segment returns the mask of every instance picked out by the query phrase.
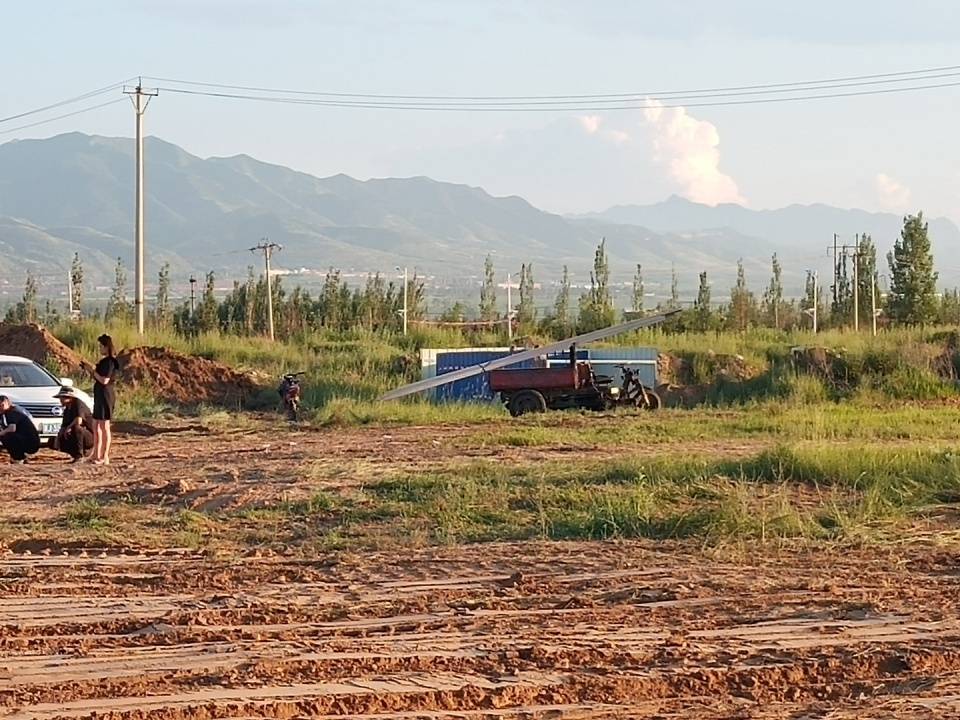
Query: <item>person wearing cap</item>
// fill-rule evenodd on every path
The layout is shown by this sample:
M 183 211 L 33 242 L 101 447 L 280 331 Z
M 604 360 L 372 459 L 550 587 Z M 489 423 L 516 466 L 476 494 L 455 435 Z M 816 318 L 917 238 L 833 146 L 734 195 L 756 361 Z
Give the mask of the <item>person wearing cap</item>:
M 54 445 L 55 449 L 59 450 L 71 456 L 74 463 L 83 461 L 94 444 L 94 421 L 91 411 L 77 395 L 74 389 L 69 387 L 63 387 L 54 397 L 60 400 L 63 409 L 62 424 Z
M 0 444 L 7 451 L 13 463 L 26 463 L 26 455 L 34 455 L 40 450 L 40 437 L 33 420 L 18 408 L 14 406 L 9 398 L 5 395 L 0 394 Z

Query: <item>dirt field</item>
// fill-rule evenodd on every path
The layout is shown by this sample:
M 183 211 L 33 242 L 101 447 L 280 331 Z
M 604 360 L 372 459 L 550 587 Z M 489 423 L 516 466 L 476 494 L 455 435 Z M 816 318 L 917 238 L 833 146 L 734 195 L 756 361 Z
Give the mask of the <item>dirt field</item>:
M 48 453 L 33 465 L 3 471 L 0 516 L 8 542 L 0 563 L 0 718 L 683 718 L 960 718 L 960 574 L 955 556 L 922 542 L 838 551 L 813 548 L 741 553 L 734 559 L 687 542 L 493 543 L 455 547 L 309 554 L 301 548 L 213 552 L 161 544 L 159 535 L 97 541 L 87 527 L 72 542 L 60 519 L 80 516 L 84 502 L 122 499 L 138 517 L 234 511 L 309 495 L 312 487 L 343 488 L 395 467 L 429 468 L 467 455 L 496 462 L 532 463 L 571 452 L 565 447 L 486 447 L 460 441 L 476 430 L 468 428 L 369 429 L 267 434 L 252 427 L 211 428 L 188 422 L 125 426 L 111 468 L 69 467 Z M 706 442 L 698 450 L 735 455 L 763 449 L 762 441 Z M 601 458 L 610 448 L 581 449 Z

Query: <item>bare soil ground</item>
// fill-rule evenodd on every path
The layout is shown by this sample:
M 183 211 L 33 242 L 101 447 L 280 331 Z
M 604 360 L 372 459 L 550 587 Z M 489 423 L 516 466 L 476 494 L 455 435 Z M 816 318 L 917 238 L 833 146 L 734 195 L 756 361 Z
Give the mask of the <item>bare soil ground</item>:
M 314 554 L 251 551 L 220 555 L 128 539 L 121 543 L 71 542 L 49 534 L 49 523 L 82 500 L 127 497 L 149 512 L 178 507 L 202 512 L 253 507 L 280 498 L 307 496 L 312 487 L 348 485 L 398 467 L 429 467 L 473 454 L 482 461 L 529 463 L 570 452 L 563 446 L 479 448 L 456 442 L 476 428 L 379 428 L 292 433 L 239 428 L 217 429 L 184 421 L 158 425 L 126 425 L 110 468 L 68 467 L 50 453 L 24 468 L 5 467 L 0 482 L 0 522 L 12 530 L 0 562 L 0 718 L 446 718 L 960 718 L 960 573 L 955 555 L 921 543 L 836 550 L 829 546 L 750 551 L 729 557 L 690 544 L 642 542 L 491 543 L 456 547 Z M 734 455 L 762 450 L 760 441 L 710 442 L 699 450 Z M 616 449 L 588 448 L 597 458 Z

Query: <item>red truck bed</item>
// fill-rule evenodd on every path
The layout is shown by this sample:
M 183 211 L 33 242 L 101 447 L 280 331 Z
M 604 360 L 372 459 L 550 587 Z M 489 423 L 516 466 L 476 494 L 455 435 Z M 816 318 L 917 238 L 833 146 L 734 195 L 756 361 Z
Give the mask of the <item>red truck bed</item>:
M 578 387 L 577 379 L 578 375 L 576 368 L 568 366 L 544 368 L 499 369 L 489 371 L 489 382 L 491 390 L 496 392 L 529 389 L 545 390 L 574 389 Z

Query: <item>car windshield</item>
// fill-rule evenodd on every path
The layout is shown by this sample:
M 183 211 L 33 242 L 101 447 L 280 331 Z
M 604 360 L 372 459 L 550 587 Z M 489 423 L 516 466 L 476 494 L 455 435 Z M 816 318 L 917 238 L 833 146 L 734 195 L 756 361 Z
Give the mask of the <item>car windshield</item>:
M 5 387 L 48 387 L 58 385 L 57 381 L 43 369 L 32 363 L 0 363 L 0 390 Z

